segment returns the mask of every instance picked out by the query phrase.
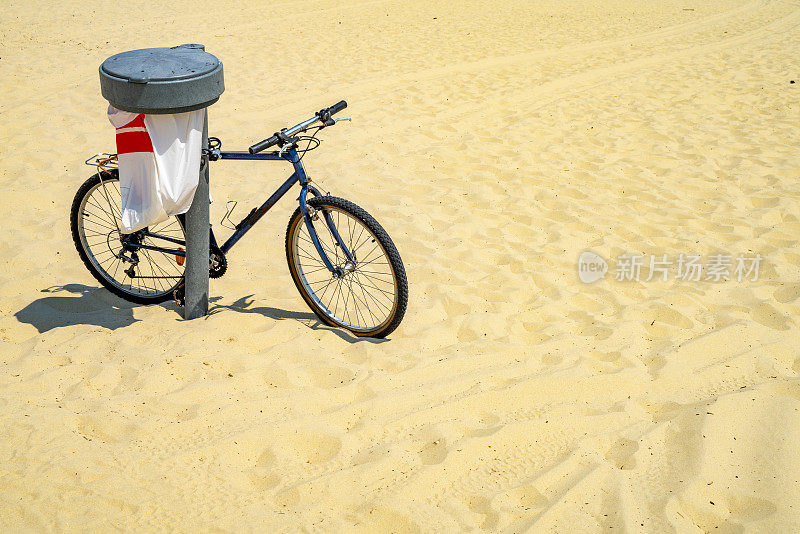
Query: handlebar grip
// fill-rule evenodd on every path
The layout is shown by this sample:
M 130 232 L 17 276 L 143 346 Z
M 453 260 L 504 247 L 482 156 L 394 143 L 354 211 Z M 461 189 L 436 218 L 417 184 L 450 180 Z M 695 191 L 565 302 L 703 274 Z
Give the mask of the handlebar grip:
M 328 108 L 325 108 L 316 113 L 316 115 L 324 124 L 336 113 L 341 111 L 347 107 L 347 102 L 343 100 L 339 102 Z
M 264 140 L 249 147 L 249 154 L 255 154 L 264 150 L 278 143 L 279 139 L 277 135 L 274 135 L 269 138 Z
M 331 116 L 332 115 L 339 112 L 343 110 L 347 107 L 347 102 L 343 100 L 342 100 L 329 108 L 330 112 Z

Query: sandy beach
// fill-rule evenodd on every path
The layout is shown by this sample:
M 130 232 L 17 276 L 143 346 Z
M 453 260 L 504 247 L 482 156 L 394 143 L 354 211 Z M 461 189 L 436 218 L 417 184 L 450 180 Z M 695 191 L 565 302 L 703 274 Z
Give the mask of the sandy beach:
M 0 190 L 4 229 L 0 238 L 0 530 L 6 532 L 461 532 L 785 532 L 800 531 L 800 332 L 800 157 L 800 3 L 786 0 L 669 0 L 643 3 L 546 0 L 540 2 L 328 0 L 245 4 L 193 2 L 0 1 Z M 320 324 L 298 293 L 287 270 L 283 240 L 296 195 L 286 196 L 230 254 L 227 275 L 211 282 L 211 314 L 186 322 L 175 303 L 139 307 L 104 290 L 81 264 L 70 236 L 69 211 L 76 189 L 94 172 L 82 162 L 92 154 L 116 150 L 96 70 L 105 58 L 122 50 L 200 42 L 224 62 L 226 92 L 209 110 L 210 132 L 237 151 L 344 98 L 353 121 L 322 132 L 323 145 L 302 161 L 320 187 L 363 206 L 386 228 L 403 256 L 411 294 L 405 320 L 387 340 L 363 339 Z M 210 167 L 216 232 L 228 200 L 239 201 L 235 221 L 262 202 L 288 174 L 288 165 L 218 161 Z M 730 257 L 729 279 L 682 279 L 676 275 L 679 256 Z M 606 260 L 609 271 L 593 284 L 579 280 L 578 257 L 586 250 Z M 734 273 L 736 257 L 760 258 L 758 273 Z M 644 258 L 640 277 L 623 271 L 627 254 Z M 671 263 L 663 278 L 648 262 L 665 256 Z

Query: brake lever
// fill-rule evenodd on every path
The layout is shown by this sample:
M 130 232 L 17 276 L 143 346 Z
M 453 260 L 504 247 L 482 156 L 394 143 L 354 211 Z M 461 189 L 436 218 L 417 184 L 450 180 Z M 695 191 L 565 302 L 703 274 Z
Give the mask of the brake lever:
M 333 126 L 338 122 L 341 121 L 350 121 L 353 119 L 349 118 L 337 118 L 339 119 L 328 118 L 327 120 L 323 121 L 321 128 Z
M 279 149 L 278 153 L 279 158 L 285 152 L 293 148 L 297 148 L 297 143 L 298 139 L 293 137 L 288 139 L 290 140 L 282 147 Z

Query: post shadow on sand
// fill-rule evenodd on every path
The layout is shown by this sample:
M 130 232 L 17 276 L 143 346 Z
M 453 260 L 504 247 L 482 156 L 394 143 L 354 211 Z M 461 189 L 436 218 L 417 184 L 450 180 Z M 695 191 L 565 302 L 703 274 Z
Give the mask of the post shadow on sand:
M 68 284 L 59 286 L 52 286 L 40 291 L 51 294 L 68 293 L 62 296 L 48 296 L 35 300 L 14 314 L 18 321 L 34 326 L 41 333 L 60 327 L 82 324 L 99 326 L 112 330 L 128 326 L 140 320 L 134 318 L 133 309 L 142 305 L 131 303 L 120 298 L 101 287 L 94 287 L 81 284 Z M 234 301 L 231 305 L 218 304 L 222 297 L 214 297 L 210 299 L 213 304 L 209 312 L 209 316 L 227 309 L 239 313 L 256 313 L 272 320 L 294 320 L 300 322 L 313 330 L 326 330 L 351 343 L 362 341 L 380 343 L 387 340 L 356 337 L 343 330 L 332 328 L 320 322 L 315 313 L 291 311 L 270 307 L 252 307 L 254 295 L 249 295 Z M 168 301 L 159 305 L 180 314 L 180 309 L 172 302 Z

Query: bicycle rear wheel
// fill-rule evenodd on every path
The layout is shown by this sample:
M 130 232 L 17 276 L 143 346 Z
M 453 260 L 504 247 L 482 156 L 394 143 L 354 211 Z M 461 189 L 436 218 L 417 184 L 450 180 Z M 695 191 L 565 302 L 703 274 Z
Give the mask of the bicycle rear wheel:
M 174 290 L 182 283 L 184 271 L 183 258 L 161 252 L 142 249 L 125 253 L 121 240 L 121 218 L 119 181 L 117 171 L 94 174 L 79 188 L 72 205 L 70 220 L 73 240 L 80 257 L 93 276 L 108 290 L 126 300 L 142 304 L 152 304 L 172 299 Z M 185 241 L 184 228 L 177 216 L 149 228 L 150 232 Z M 164 242 L 155 243 L 151 237 L 143 236 L 141 244 L 163 246 Z
M 294 213 L 287 228 L 286 243 L 287 262 L 294 282 L 307 304 L 325 324 L 347 329 L 359 337 L 385 337 L 398 327 L 407 308 L 408 290 L 404 266 L 395 246 L 382 227 L 366 211 L 349 201 L 330 195 L 308 199 L 307 204 L 317 212 L 312 224 L 331 263 L 342 274 L 336 277 L 328 270 L 314 246 L 306 224 L 299 208 Z M 354 260 L 350 262 L 338 243 L 326 221 L 325 213 L 329 214 L 334 225 Z

